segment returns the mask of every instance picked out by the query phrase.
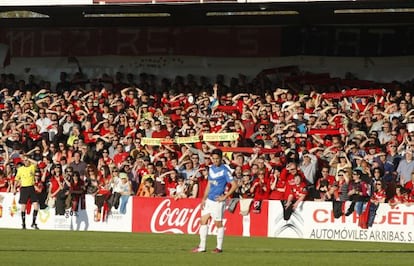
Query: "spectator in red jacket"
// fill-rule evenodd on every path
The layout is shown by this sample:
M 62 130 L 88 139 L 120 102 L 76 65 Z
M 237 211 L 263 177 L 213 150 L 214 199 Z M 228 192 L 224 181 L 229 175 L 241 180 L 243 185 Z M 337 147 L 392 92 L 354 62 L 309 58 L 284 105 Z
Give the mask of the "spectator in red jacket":
M 292 214 L 299 206 L 305 199 L 308 193 L 306 186 L 307 186 L 300 174 L 295 174 L 294 177 L 294 184 L 287 187 L 288 197 L 286 202 L 282 202 L 284 209 L 284 220 L 289 220 Z

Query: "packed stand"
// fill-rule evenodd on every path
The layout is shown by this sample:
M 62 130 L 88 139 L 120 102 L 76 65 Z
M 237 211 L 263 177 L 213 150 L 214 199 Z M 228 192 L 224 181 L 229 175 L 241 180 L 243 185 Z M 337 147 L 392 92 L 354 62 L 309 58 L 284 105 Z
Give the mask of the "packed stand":
M 210 150 L 219 147 L 224 151 L 225 162 L 233 168 L 235 177 L 239 184 L 234 198 L 252 199 L 254 211 L 260 212 L 260 202 L 267 199 L 282 200 L 286 221 L 303 200 L 332 201 L 334 216 L 351 215 L 355 209 L 359 216 L 368 208 L 371 214 L 367 214 L 366 223 L 372 225 L 378 203 L 388 202 L 392 206 L 399 204 L 411 205 L 414 200 L 414 122 L 412 88 L 411 84 L 386 90 L 370 90 L 376 94 L 367 95 L 351 88 L 327 88 L 304 83 L 286 84 L 281 80 L 272 80 L 263 72 L 250 81 L 244 74 L 232 79 L 227 86 L 222 75 L 218 75 L 213 86 L 205 76 L 197 80 L 192 74 L 185 77 L 178 76 L 172 80 L 142 73 L 136 81 L 133 74 L 123 75 L 119 72 L 113 78 L 105 74 L 96 79 L 87 79 L 77 72 L 70 81 L 66 73 L 62 73 L 60 82 L 55 86 L 46 81 L 36 82 L 32 75 L 28 81 L 16 80 L 13 74 L 2 74 L 0 82 L 1 134 L 1 155 L 0 192 L 15 192 L 14 176 L 24 153 L 37 162 L 36 187 L 41 199 L 40 207 L 55 206 L 57 215 L 62 215 L 68 207 L 74 211 L 85 208 L 85 194 L 94 195 L 96 206 L 108 210 L 114 207 L 124 214 L 129 195 L 144 197 L 201 198 L 207 183 Z M 203 134 L 212 133 L 223 134 L 236 131 L 238 138 L 231 140 L 203 141 Z M 176 139 L 181 137 L 199 140 L 177 143 Z M 352 201 L 348 209 L 344 209 L 343 202 Z M 148 139 L 163 139 L 158 143 L 148 142 Z M 337 92 L 332 95 L 323 91 Z

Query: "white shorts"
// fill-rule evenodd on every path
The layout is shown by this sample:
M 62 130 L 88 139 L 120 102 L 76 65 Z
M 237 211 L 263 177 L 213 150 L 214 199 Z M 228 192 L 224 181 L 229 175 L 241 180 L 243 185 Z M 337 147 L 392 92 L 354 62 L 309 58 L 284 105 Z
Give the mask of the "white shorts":
M 214 201 L 207 199 L 204 207 L 201 211 L 201 216 L 210 215 L 214 221 L 222 221 L 224 216 L 225 207 L 225 203 L 223 200 L 222 202 Z

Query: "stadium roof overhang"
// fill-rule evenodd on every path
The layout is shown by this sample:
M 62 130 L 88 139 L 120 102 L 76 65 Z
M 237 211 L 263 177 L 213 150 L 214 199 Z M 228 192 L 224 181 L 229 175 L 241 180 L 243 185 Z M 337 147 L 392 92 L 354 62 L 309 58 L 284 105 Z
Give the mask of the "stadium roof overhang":
M 250 3 L 228 2 L 180 3 L 163 0 L 167 2 L 155 3 L 123 4 L 105 4 L 57 6 L 2 6 L 0 12 L 17 11 L 29 11 L 43 15 L 36 18 L 0 18 L 1 27 L 80 27 L 91 26 L 95 27 L 120 26 L 170 26 L 225 25 L 279 25 L 283 26 L 360 25 L 378 24 L 387 25 L 414 25 L 414 1 L 324 1 L 284 2 Z

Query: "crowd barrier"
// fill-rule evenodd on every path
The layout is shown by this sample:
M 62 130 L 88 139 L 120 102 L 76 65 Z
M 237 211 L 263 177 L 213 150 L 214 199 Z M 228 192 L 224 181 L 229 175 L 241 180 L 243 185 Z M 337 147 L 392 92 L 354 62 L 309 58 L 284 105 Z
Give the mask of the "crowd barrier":
M 283 210 L 281 201 L 263 201 L 260 212 L 251 211 L 246 215 L 241 215 L 239 203 L 233 212 L 226 210 L 224 223 L 226 235 L 250 237 L 250 236 L 334 240 L 368 241 L 383 242 L 414 243 L 414 206 L 408 206 L 402 205 L 392 208 L 387 204 L 380 204 L 373 226 L 367 229 L 363 229 L 358 226 L 358 217 L 356 213 L 335 219 L 332 212 L 332 202 L 304 202 L 292 215 L 288 221 L 283 220 Z M 118 210 L 112 208 L 107 217 L 102 216 L 100 220 L 96 220 L 96 207 L 92 196 L 86 194 L 86 209 L 75 212 L 67 210 L 64 216 L 56 216 L 54 208 L 48 208 L 40 211 L 38 217 L 38 224 L 41 229 L 54 230 L 75 230 L 129 232 L 192 234 L 197 234 L 199 229 L 200 209 L 200 199 L 194 199 L 151 198 L 131 197 L 128 202 L 126 214 L 120 214 Z M 10 193 L 0 193 L 0 228 L 21 228 L 20 207 L 18 203 L 18 196 Z M 215 234 L 215 228 L 212 224 L 209 228 L 209 234 Z M 31 220 L 31 213 L 26 218 L 28 224 Z

